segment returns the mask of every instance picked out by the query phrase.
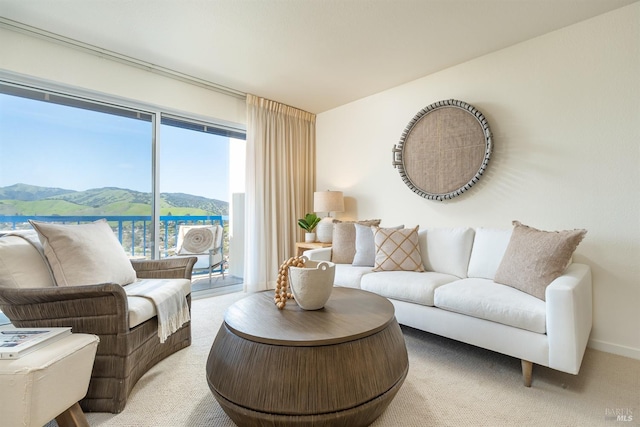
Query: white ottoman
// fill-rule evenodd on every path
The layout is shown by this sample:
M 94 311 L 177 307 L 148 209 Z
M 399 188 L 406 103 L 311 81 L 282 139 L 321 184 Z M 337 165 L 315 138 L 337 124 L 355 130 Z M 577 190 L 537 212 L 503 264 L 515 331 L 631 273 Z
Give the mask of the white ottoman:
M 86 395 L 99 339 L 96 335 L 82 334 L 73 334 L 38 349 L 18 359 L 0 359 L 0 412 L 2 416 L 2 425 L 11 426 L 26 426 L 41 427 L 55 418 L 60 426 L 88 426 L 86 418 L 78 402 Z

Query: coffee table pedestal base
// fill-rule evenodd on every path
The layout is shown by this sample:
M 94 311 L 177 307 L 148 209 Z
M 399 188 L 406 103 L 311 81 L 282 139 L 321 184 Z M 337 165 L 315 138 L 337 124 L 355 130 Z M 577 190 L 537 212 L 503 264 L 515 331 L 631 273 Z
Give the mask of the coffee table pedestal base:
M 372 335 L 352 341 L 332 345 L 314 346 L 286 346 L 257 343 L 235 335 L 223 324 L 211 349 L 206 368 L 208 383 L 213 394 L 223 409 L 238 426 L 342 426 L 349 427 L 370 425 L 386 408 L 395 396 L 408 373 L 408 360 L 403 335 L 395 319 L 385 329 Z

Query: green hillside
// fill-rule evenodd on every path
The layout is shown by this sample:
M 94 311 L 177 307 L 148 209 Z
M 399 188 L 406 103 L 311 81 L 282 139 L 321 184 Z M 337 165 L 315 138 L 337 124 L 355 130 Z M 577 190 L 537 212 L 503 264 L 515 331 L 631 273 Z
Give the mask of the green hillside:
M 87 207 L 60 200 L 45 200 L 31 201 L 9 200 L 0 200 L 0 214 L 7 215 L 25 215 L 29 216 L 44 215 L 61 215 L 65 216 L 72 215 L 95 215 L 91 212 L 87 212 Z
M 41 187 L 24 184 L 20 184 L 4 187 L 0 187 L 0 200 L 12 200 L 33 201 L 45 199 L 51 197 L 74 192 L 73 190 L 69 190 L 57 188 Z
M 151 195 L 126 189 L 112 188 L 92 189 L 80 192 L 68 193 L 50 197 L 53 199 L 65 200 L 76 204 L 94 207 L 104 207 L 118 203 L 147 204 L 151 204 Z
M 79 191 L 33 186 L 25 184 L 16 184 L 8 187 L 0 187 L 0 215 L 57 215 L 66 216 L 99 215 L 132 216 L 151 215 L 151 194 L 125 189 L 109 187 Z M 228 202 L 181 193 L 161 193 L 161 215 L 228 215 L 229 211 Z

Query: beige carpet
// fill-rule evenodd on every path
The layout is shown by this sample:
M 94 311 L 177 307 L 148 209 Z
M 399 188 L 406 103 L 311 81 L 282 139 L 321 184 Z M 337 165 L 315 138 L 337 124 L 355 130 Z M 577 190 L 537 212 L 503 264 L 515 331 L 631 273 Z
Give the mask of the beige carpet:
M 573 376 L 535 365 L 532 388 L 525 388 L 522 384 L 519 360 L 497 354 L 440 337 L 403 327 L 410 365 L 408 377 L 398 394 L 386 411 L 372 426 L 379 427 L 434 426 L 640 426 L 640 361 L 588 349 L 579 376 Z M 205 377 L 205 365 L 209 349 L 222 320 L 224 310 L 245 294 L 236 293 L 194 300 L 192 310 L 193 344 L 161 362 L 144 375 L 134 389 L 122 414 L 87 413 L 90 426 L 191 426 L 234 426 L 210 393 Z M 615 409 L 631 415 L 634 421 L 624 422 L 610 418 Z

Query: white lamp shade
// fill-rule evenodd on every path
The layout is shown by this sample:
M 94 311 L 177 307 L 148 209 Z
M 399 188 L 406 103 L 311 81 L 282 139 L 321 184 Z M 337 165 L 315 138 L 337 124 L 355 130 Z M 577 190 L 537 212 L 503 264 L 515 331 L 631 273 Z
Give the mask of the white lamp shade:
M 344 211 L 344 199 L 342 191 L 323 191 L 319 192 L 314 192 L 314 212 L 324 212 L 328 213 L 333 212 L 340 212 Z

